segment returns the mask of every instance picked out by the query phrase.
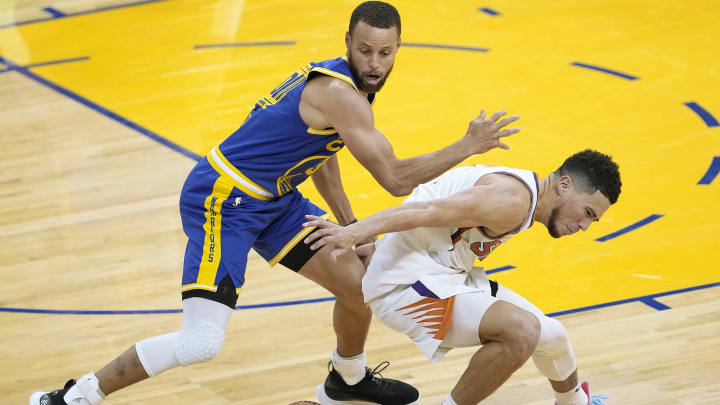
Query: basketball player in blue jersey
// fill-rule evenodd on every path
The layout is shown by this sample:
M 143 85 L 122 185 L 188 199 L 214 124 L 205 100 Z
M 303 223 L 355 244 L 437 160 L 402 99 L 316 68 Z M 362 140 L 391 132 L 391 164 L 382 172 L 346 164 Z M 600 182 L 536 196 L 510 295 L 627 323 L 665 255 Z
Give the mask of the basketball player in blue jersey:
M 69 381 L 61 391 L 33 393 L 30 405 L 96 405 L 110 393 L 174 367 L 214 359 L 225 340 L 225 330 L 243 284 L 248 251 L 253 249 L 272 265 L 280 264 L 323 286 L 337 297 L 332 320 L 338 345 L 332 356 L 332 367 L 326 381 L 316 389 L 323 405 L 356 402 L 400 405 L 420 403 L 418 391 L 404 382 L 381 378 L 366 367 L 364 346 L 372 314 L 362 298 L 361 282 L 365 269 L 358 256 L 350 251 L 332 262 L 326 249 L 315 252 L 299 242 L 314 230 L 301 227 L 306 213 L 327 217 L 326 213 L 303 197 L 296 187 L 310 176 L 340 225 L 356 221 L 341 183 L 336 154 L 344 145 L 388 192 L 396 196 L 407 195 L 415 186 L 436 177 L 468 157 L 498 147 L 508 149 L 499 139 L 519 131 L 503 128 L 519 117 L 502 118 L 504 111 L 487 118 L 484 113 L 470 123 L 467 133 L 454 143 L 434 153 L 398 160 L 386 138 L 374 126 L 371 104 L 391 72 L 400 41 L 400 16 L 394 7 L 384 2 L 366 2 L 354 9 L 346 36 L 347 56 L 303 66 L 256 104 L 240 128 L 208 153 L 189 174 L 179 199 L 183 228 L 188 237 L 182 280 L 183 324 L 180 331 L 142 340 L 97 372 Z
M 488 278 L 482 267 L 475 267 L 474 262 L 486 259 L 494 250 L 537 221 L 546 226 L 551 236 L 556 238 L 587 230 L 620 197 L 621 181 L 617 164 L 608 156 L 596 151 L 586 150 L 570 157 L 554 172 L 539 181 L 535 172 L 498 166 L 463 166 L 450 170 L 433 181 L 420 185 L 401 205 L 387 209 L 349 226 L 342 227 L 310 214 L 305 227 L 323 227 L 306 238 L 312 249 L 331 248 L 331 257 L 344 253 L 348 248 L 375 235 L 386 234 L 378 241 L 357 247 L 356 253 L 372 257 L 363 280 L 364 298 L 379 319 L 394 330 L 408 335 L 431 361 L 438 361 L 452 348 L 482 346 L 473 356 L 466 370 L 441 405 L 475 405 L 490 395 L 531 357 L 539 371 L 548 378 L 556 397 L 556 405 L 603 405 L 604 394 L 591 395 L 587 383 L 579 384 L 576 360 L 565 329 L 559 321 L 544 315 L 542 311 L 518 294 Z

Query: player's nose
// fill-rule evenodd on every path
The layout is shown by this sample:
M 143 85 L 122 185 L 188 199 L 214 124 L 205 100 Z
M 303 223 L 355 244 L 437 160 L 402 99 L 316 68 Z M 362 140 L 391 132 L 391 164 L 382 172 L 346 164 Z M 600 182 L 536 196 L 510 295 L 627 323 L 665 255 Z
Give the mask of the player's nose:
M 377 54 L 373 53 L 370 58 L 369 61 L 369 66 L 371 70 L 375 70 L 379 68 L 380 64 L 379 63 L 379 57 Z

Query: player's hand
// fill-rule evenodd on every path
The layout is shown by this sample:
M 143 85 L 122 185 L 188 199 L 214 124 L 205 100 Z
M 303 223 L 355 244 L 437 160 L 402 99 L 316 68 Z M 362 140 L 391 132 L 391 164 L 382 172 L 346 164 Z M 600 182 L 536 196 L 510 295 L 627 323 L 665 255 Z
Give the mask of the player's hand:
M 331 259 L 336 261 L 338 256 L 350 248 L 356 243 L 354 238 L 351 233 L 347 229 L 347 227 L 342 227 L 332 222 L 317 216 L 311 215 L 304 215 L 310 221 L 303 223 L 303 227 L 318 227 L 319 229 L 311 233 L 303 242 L 310 245 L 310 250 L 316 250 L 326 245 L 331 248 L 330 255 Z
M 502 117 L 508 112 L 503 110 L 495 113 L 487 119 L 483 109 L 480 115 L 469 124 L 468 130 L 465 136 L 474 154 L 481 154 L 497 147 L 508 150 L 509 146 L 501 141 L 500 138 L 507 137 L 520 131 L 520 128 L 502 129 L 509 124 L 519 119 L 518 115 L 509 116 L 498 121 Z
M 355 252 L 361 260 L 366 268 L 367 268 L 373 255 L 375 251 L 375 244 L 373 241 L 372 243 L 358 244 L 355 249 Z
M 367 238 L 358 242 L 355 245 L 357 251 L 357 248 L 363 245 L 372 244 L 378 240 L 377 236 L 372 236 L 374 237 Z

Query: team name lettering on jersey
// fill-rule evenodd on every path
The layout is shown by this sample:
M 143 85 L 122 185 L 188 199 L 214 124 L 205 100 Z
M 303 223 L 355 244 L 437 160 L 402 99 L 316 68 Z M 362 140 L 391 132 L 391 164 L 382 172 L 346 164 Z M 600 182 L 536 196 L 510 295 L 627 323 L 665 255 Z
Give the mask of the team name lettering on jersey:
M 214 258 L 215 238 L 215 220 L 217 214 L 215 210 L 215 205 L 218 199 L 217 197 L 213 196 L 211 201 L 210 208 L 210 230 L 209 237 L 210 243 L 209 247 L 208 262 L 213 262 Z
M 471 251 L 477 256 L 479 260 L 482 260 L 488 256 L 497 246 L 501 244 L 501 240 L 494 240 L 489 242 L 475 242 L 470 245 Z

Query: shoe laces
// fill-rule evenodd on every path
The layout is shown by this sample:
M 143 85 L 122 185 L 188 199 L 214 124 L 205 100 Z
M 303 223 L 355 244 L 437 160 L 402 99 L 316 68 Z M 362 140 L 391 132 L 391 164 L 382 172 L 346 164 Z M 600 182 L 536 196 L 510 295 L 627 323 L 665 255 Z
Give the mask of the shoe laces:
M 387 368 L 391 364 L 387 361 L 383 361 L 371 371 L 368 367 L 367 369 L 369 373 L 370 380 L 376 383 L 381 390 L 390 391 L 391 389 L 391 383 L 386 379 L 382 376 L 381 372 Z
M 601 400 L 609 398 L 607 394 L 596 394 L 591 396 L 590 401 L 590 405 L 606 405 L 608 404 Z

